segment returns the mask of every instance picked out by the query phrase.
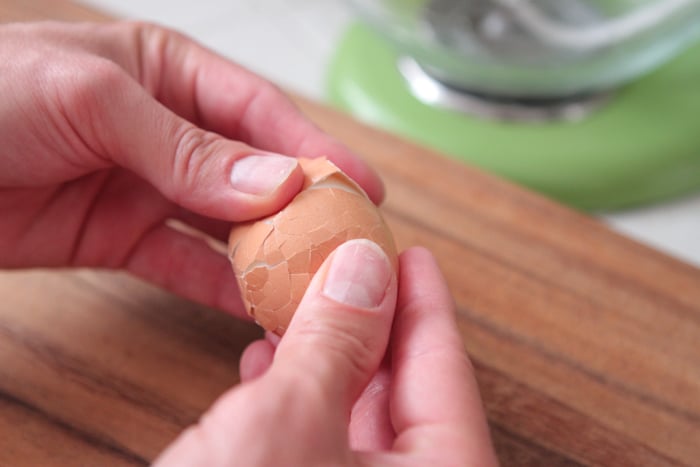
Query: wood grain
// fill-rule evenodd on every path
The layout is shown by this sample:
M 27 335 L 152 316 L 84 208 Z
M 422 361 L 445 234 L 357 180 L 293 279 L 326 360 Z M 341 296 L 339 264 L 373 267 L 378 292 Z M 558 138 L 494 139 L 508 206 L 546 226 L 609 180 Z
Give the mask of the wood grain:
M 460 329 L 475 366 L 498 453 L 503 465 L 530 466 L 625 465 L 636 466 L 697 465 L 700 452 L 700 271 L 615 234 L 597 221 L 494 177 L 449 160 L 436 153 L 358 123 L 322 105 L 294 96 L 297 103 L 314 121 L 359 152 L 378 169 L 387 184 L 386 216 L 400 246 L 427 245 L 437 255 L 458 305 Z M 0 465 L 145 465 L 224 390 L 237 382 L 236 363 L 245 344 L 260 334 L 256 328 L 172 296 L 122 274 L 94 271 L 0 272 L 0 445 Z M 0 21 L 54 18 L 65 20 L 105 20 L 103 15 L 61 0 L 0 0 Z

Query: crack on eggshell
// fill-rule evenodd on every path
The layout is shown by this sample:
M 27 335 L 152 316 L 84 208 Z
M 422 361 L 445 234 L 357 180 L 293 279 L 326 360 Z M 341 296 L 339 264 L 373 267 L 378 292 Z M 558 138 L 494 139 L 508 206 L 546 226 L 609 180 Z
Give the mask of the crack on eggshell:
M 307 189 L 307 191 L 312 191 L 324 189 L 339 190 L 358 195 L 364 195 L 364 193 L 359 186 L 350 185 L 344 181 L 335 180 L 335 179 L 328 178 L 318 183 L 311 185 Z
M 246 270 L 240 275 L 245 276 L 251 272 L 255 269 L 259 268 L 268 269 L 275 267 L 282 263 L 286 263 L 286 259 L 278 262 L 269 263 L 261 260 L 251 263 Z
M 393 239 L 380 213 L 359 186 L 328 161 L 299 159 L 306 176 L 303 190 L 281 211 L 270 217 L 234 228 L 229 239 L 229 254 L 241 291 L 241 295 L 248 311 L 262 327 L 277 333 L 283 333 L 314 274 L 332 251 L 347 240 L 355 238 L 368 238 L 378 243 L 387 253 L 396 269 L 397 265 L 396 253 Z

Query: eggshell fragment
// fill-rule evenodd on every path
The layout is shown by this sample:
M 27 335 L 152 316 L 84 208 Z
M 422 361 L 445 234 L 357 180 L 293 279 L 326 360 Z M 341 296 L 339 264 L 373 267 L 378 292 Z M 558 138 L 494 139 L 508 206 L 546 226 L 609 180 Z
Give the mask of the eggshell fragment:
M 393 237 L 379 210 L 356 183 L 325 158 L 300 159 L 299 163 L 306 176 L 302 191 L 283 209 L 270 217 L 233 227 L 229 237 L 229 255 L 247 311 L 263 327 L 280 335 L 284 333 L 314 274 L 325 260 L 336 247 L 351 239 L 364 238 L 374 241 L 386 252 L 396 271 L 397 255 Z

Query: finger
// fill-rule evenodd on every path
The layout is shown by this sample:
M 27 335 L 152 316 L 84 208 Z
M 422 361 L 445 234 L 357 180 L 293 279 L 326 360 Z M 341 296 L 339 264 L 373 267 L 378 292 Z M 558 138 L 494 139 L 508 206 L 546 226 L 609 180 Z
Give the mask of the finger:
M 109 34 L 104 49 L 112 48 L 114 43 L 132 44 L 127 53 L 109 52 L 114 56 L 160 101 L 186 119 L 224 136 L 243 141 L 262 150 L 298 157 L 315 157 L 326 156 L 362 186 L 374 202 L 379 203 L 384 197 L 383 185 L 377 174 L 354 153 L 311 123 L 277 87 L 253 73 L 196 44 L 182 35 L 156 26 L 137 23 L 119 24 L 119 30 Z M 109 39 L 116 34 L 120 35 L 121 42 Z M 134 54 L 142 58 L 137 63 L 133 59 Z M 135 47 L 140 54 L 132 53 Z
M 215 240 L 221 243 L 221 251 L 225 251 L 229 236 L 232 226 L 231 222 L 221 220 L 195 214 L 189 210 L 183 209 L 173 205 L 173 212 L 171 218 L 202 233 Z
M 160 459 L 161 465 L 178 462 L 196 465 L 299 465 L 330 465 L 332 460 L 339 465 L 348 464 L 338 459 L 348 460 L 346 421 L 351 404 L 376 370 L 385 351 L 396 301 L 397 285 L 393 268 L 383 251 L 375 244 L 367 240 L 353 240 L 342 245 L 325 261 L 312 281 L 289 328 L 277 348 L 272 365 L 263 376 L 223 395 L 195 427 L 189 430 L 167 449 Z M 261 435 L 271 443 L 272 449 L 264 443 L 240 445 L 240 439 L 259 440 Z M 290 443 L 289 439 L 295 439 L 307 447 L 313 445 L 312 450 L 298 448 L 298 443 Z M 258 434 L 251 438 L 251 430 L 260 430 Z
M 272 363 L 274 355 L 275 349 L 272 343 L 265 339 L 261 339 L 251 343 L 244 351 L 241 357 L 239 365 L 239 373 L 242 382 L 247 382 L 257 378 L 266 372 Z
M 279 344 L 270 373 L 294 380 L 300 374 L 305 375 L 305 379 L 319 394 L 314 394 L 339 413 L 349 415 L 352 405 L 378 368 L 386 348 L 396 301 L 397 286 L 396 277 L 389 259 L 379 246 L 368 240 L 363 239 L 350 241 L 340 246 L 324 263 L 312 281 L 287 331 Z
M 54 263 L 81 267 L 125 268 L 149 281 L 163 286 L 190 299 L 210 306 L 221 307 L 237 316 L 245 316 L 236 281 L 229 263 L 225 246 L 215 238 L 230 230 L 230 224 L 195 215 L 182 209 L 163 198 L 154 188 L 128 171 L 104 171 L 92 177 L 84 177 L 65 185 L 44 213 L 46 221 L 61 227 L 54 232 L 51 248 L 58 246 L 61 252 L 60 259 Z M 38 255 L 51 257 L 50 250 L 34 249 Z M 46 243 L 36 240 L 40 246 Z
M 171 111 L 155 100 L 135 81 L 114 64 L 105 60 L 96 60 L 90 64 L 90 73 L 81 73 L 82 78 L 52 84 L 61 88 L 65 116 L 87 146 L 91 148 L 96 158 L 107 158 L 133 171 L 154 185 L 170 200 L 201 215 L 232 221 L 250 220 L 277 211 L 287 203 L 299 190 L 303 181 L 303 175 L 295 159 L 263 151 L 200 129 Z
M 392 343 L 393 366 L 395 374 L 391 403 L 393 423 L 397 433 L 395 449 L 399 451 L 423 452 L 437 457 L 442 453 L 462 453 L 464 463 L 454 465 L 496 465 L 477 385 L 471 365 L 464 351 L 463 342 L 457 328 L 454 313 L 454 304 L 434 258 L 425 249 L 411 249 L 401 256 L 400 274 L 402 279 Z
M 305 117 L 289 99 L 277 88 L 255 76 L 244 71 L 239 79 L 248 81 L 246 86 L 238 85 L 238 95 L 231 92 L 225 93 L 227 88 L 232 87 L 228 81 L 232 79 L 223 68 L 214 67 L 203 70 L 201 81 L 211 83 L 199 92 L 201 114 L 204 126 L 225 135 L 243 140 L 256 147 L 297 157 L 313 158 L 326 156 L 344 172 L 360 184 L 373 202 L 380 203 L 385 196 L 383 183 L 375 171 L 357 155 L 344 145 L 320 129 Z M 217 97 L 218 92 L 224 92 L 224 98 Z M 223 64 L 229 68 L 231 64 Z
M 281 339 L 280 336 L 272 332 L 266 330 L 265 335 L 265 339 L 269 341 L 276 350 L 277 347 Z
M 239 318 L 250 319 L 245 311 L 231 266 L 227 257 L 213 250 L 203 241 L 174 229 L 162 223 L 144 234 L 135 246 L 124 264 L 125 269 L 150 282 L 163 287 L 185 298 L 226 311 Z
M 359 397 L 352 410 L 349 428 L 349 438 L 351 450 L 360 451 L 387 451 L 391 449 L 395 438 L 395 434 L 389 414 L 389 400 L 392 376 L 390 367 L 387 363 L 382 365 Z

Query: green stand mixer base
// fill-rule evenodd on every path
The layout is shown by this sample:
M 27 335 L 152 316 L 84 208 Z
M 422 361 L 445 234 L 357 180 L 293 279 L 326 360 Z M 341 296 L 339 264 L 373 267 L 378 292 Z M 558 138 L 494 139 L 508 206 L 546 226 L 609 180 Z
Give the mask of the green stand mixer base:
M 495 122 L 423 104 L 412 95 L 397 68 L 398 53 L 387 42 L 365 26 L 355 25 L 348 30 L 329 69 L 328 92 L 332 103 L 351 112 L 363 120 L 427 145 L 458 159 L 501 175 L 577 208 L 588 210 L 611 210 L 667 199 L 700 188 L 700 45 L 693 47 L 660 69 L 618 90 L 609 102 L 580 122 L 522 123 Z

